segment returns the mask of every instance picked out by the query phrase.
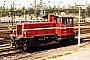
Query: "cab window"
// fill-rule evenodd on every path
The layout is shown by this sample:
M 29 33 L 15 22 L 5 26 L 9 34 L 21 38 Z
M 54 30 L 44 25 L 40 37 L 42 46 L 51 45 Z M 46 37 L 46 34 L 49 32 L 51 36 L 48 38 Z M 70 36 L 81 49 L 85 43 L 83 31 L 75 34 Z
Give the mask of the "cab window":
M 69 19 L 70 28 L 71 26 L 72 28 L 73 19 Z
M 68 19 L 66 18 L 62 18 L 62 24 L 63 26 L 67 26 L 68 24 Z
M 55 18 L 56 24 L 60 23 L 59 20 L 59 18 Z

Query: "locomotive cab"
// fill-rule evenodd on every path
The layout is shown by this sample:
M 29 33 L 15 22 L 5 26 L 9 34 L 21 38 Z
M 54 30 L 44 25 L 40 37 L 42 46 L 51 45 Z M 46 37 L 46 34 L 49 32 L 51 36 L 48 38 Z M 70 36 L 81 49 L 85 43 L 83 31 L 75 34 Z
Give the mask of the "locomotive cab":
M 74 17 L 72 16 L 66 15 L 62 16 L 63 15 L 59 16 L 55 19 L 56 23 L 56 28 L 57 26 L 56 31 L 57 36 L 58 34 L 58 38 L 65 39 L 69 39 L 74 37 L 74 25 L 73 21 Z

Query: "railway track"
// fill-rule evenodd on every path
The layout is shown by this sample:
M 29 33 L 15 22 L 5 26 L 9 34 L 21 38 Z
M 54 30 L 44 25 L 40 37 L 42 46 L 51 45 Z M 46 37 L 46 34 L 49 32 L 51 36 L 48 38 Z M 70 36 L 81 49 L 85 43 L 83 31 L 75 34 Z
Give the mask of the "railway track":
M 4 44 L 5 43 L 9 43 L 10 41 L 10 35 L 11 33 L 8 29 L 9 26 L 12 26 L 12 23 L 0 23 L 0 44 L 3 43 Z M 15 23 L 13 23 L 13 29 L 15 29 Z
M 27 58 L 31 59 L 35 59 L 42 58 L 48 56 L 49 53 L 49 55 L 55 53 L 56 53 L 64 51 L 69 51 L 70 49 L 72 50 L 73 49 L 75 49 L 75 47 L 77 44 L 77 40 L 74 40 L 74 43 L 73 41 L 66 43 L 60 44 L 62 43 L 58 44 L 55 44 L 42 46 L 36 47 L 31 47 L 26 51 L 28 52 L 21 52 L 21 51 L 14 48 L 8 47 L 9 48 L 5 48 L 1 50 L 0 51 L 0 58 L 5 59 L 6 57 L 7 60 L 11 59 L 12 60 L 12 59 L 16 60 L 25 59 L 29 59 Z M 88 41 L 89 43 L 89 40 L 86 40 L 82 42 L 81 45 L 85 45 L 83 43 L 87 42 Z M 73 48 L 71 49 L 71 47 L 69 50 L 69 48 L 67 49 L 68 45 L 69 47 L 73 46 Z M 63 51 L 63 49 L 64 49 L 64 50 Z M 58 51 L 57 52 L 57 50 L 58 50 Z M 60 51 L 59 52 L 59 50 L 60 50 Z M 52 52 L 53 52 L 54 53 L 52 53 Z M 66 49 L 66 50 L 65 50 L 65 49 Z
M 0 27 L 5 27 L 12 26 L 12 23 L 0 23 Z M 15 24 L 17 23 L 13 23 L 13 26 L 17 25 Z
M 85 34 L 90 33 L 90 23 L 81 23 L 80 26 L 80 34 Z M 75 23 L 74 30 L 77 31 L 78 31 L 78 23 Z
M 80 34 L 85 34 L 90 33 L 90 28 L 81 28 L 80 30 Z M 75 29 L 75 31 L 78 31 L 78 29 Z
M 63 52 L 72 50 L 76 49 L 77 44 L 77 40 L 78 39 L 74 40 L 74 42 L 72 41 L 67 43 L 59 44 L 54 44 L 42 46 L 34 47 L 28 47 L 30 48 L 26 51 L 28 52 L 22 52 L 19 50 L 15 50 L 17 49 L 12 48 L 2 51 L 0 51 L 0 58 L 4 59 L 5 57 L 7 60 L 9 59 L 13 60 L 12 59 L 16 60 L 20 60 L 24 59 L 28 60 L 29 59 L 36 59 L 45 57 L 51 54 L 58 53 L 62 53 Z M 80 44 L 84 46 L 85 43 L 87 43 L 87 41 L 90 42 L 89 40 L 85 41 L 87 40 L 84 41 Z M 74 48 L 71 48 L 72 47 Z M 54 53 L 52 53 L 52 52 L 53 52 Z
M 10 56 L 21 53 L 22 51 L 10 46 L 10 44 L 3 44 L 1 45 L 0 46 L 0 57 L 5 56 L 3 57 L 7 56 Z

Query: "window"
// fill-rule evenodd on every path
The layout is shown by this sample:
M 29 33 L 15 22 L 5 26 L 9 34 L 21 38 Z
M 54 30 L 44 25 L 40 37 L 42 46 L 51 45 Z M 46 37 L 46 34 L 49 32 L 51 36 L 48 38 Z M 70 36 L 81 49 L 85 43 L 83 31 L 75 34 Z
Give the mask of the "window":
M 73 19 L 71 19 L 69 20 L 70 26 L 71 27 L 72 27 Z
M 67 26 L 68 24 L 68 19 L 66 18 L 62 18 L 62 24 L 63 26 Z
M 55 18 L 56 23 L 58 24 L 59 22 L 59 18 Z

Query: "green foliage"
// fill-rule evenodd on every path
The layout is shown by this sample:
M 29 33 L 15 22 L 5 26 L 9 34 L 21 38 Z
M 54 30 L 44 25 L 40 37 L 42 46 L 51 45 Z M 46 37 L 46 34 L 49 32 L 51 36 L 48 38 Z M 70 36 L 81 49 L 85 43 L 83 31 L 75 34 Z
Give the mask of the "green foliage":
M 3 6 L 0 6 L 0 17 L 3 16 L 1 17 L 8 16 L 9 15 L 10 17 L 12 13 L 13 16 L 13 13 L 16 13 L 14 15 L 20 16 L 21 15 L 26 14 L 31 15 L 29 14 L 34 14 L 34 10 L 35 12 L 34 8 L 29 7 L 31 8 L 25 8 L 25 6 L 23 6 L 23 7 L 19 9 L 14 11 L 14 8 L 13 7 L 9 9 L 7 6 L 7 8 Z M 74 6 L 70 6 L 72 7 L 66 9 L 65 7 L 61 8 L 55 6 L 53 7 L 48 6 L 50 7 L 48 7 L 44 8 L 45 14 L 52 13 L 59 13 L 64 12 L 68 14 L 70 13 L 71 14 L 78 14 L 79 10 L 78 11 L 78 7 Z M 85 17 L 86 9 L 82 9 L 81 7 L 81 15 L 84 19 Z M 87 7 L 88 15 L 89 17 L 90 15 L 90 5 L 89 3 Z M 37 8 L 36 13 L 37 17 L 40 16 L 40 10 L 38 9 Z M 25 9 L 25 13 L 24 11 Z
M 43 59 L 41 60 L 45 60 L 47 59 Z

